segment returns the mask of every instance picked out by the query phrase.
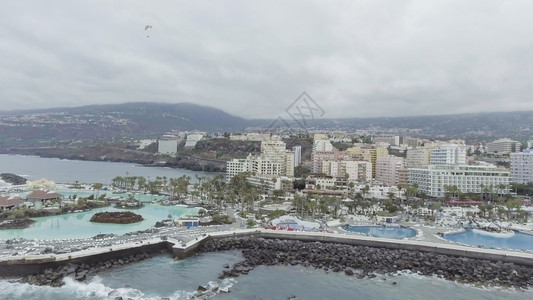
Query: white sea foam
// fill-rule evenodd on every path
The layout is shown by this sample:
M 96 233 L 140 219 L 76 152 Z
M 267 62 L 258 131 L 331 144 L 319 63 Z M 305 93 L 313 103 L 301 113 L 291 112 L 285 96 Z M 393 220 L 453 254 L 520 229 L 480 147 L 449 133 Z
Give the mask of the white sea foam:
M 12 185 L 12 184 L 6 182 L 0 179 L 0 187 L 8 187 Z
M 118 297 L 122 297 L 123 299 L 144 300 L 161 299 L 161 296 L 150 296 L 146 295 L 141 291 L 137 289 L 129 287 L 118 288 L 116 289 L 105 285 L 100 277 L 96 276 L 87 282 L 79 282 L 69 277 L 64 278 L 64 285 L 59 288 L 47 286 L 38 286 L 25 283 L 12 282 L 7 280 L 0 280 L 0 299 L 6 300 L 15 299 L 108 299 Z M 191 299 L 192 293 L 183 291 L 176 291 L 169 299 Z

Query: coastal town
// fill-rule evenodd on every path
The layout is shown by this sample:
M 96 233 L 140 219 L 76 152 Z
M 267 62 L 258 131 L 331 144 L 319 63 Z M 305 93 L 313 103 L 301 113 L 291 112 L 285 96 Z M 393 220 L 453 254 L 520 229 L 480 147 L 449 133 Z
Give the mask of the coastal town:
M 530 198 L 533 151 L 529 149 L 533 142 L 522 143 L 508 139 L 501 139 L 485 144 L 467 145 L 461 140 L 441 141 L 395 136 L 362 137 L 338 133 L 318 133 L 296 136 L 264 132 L 216 135 L 196 131 L 165 135 L 159 139 L 134 141 L 139 151 L 156 147 L 162 162 L 179 154 L 180 148 L 194 149 L 198 142 L 213 139 L 226 139 L 229 143 L 246 141 L 259 144 L 259 150 L 227 159 L 225 173 L 206 173 L 174 178 L 133 176 L 116 176 L 110 182 L 56 183 L 49 179 L 28 180 L 15 174 L 2 174 L 0 226 L 4 232 L 12 232 L 16 237 L 7 239 L 0 247 L 0 259 L 6 262 L 26 257 L 72 255 L 89 252 L 100 253 L 101 249 L 135 248 L 159 241 L 176 241 L 172 244 L 180 246 L 217 234 L 244 232 L 285 232 L 298 235 L 315 234 L 345 239 L 405 241 L 412 244 L 431 243 L 450 251 L 461 248 L 533 255 L 530 241 L 533 237 L 532 208 Z M 51 232 L 49 237 L 36 239 L 25 236 L 40 219 L 83 214 L 87 220 L 77 229 L 90 234 L 62 237 Z M 111 228 L 100 228 L 92 235 L 83 228 L 93 226 L 93 222 L 122 224 L 125 228 L 122 234 Z M 54 276 L 30 277 L 29 283 L 60 285 L 62 276 Z M 178 209 L 177 213 L 152 216 L 149 210 L 155 207 Z M 84 280 L 93 269 L 84 269 L 74 274 L 77 280 Z M 131 231 L 126 228 L 134 223 L 143 224 L 142 230 Z
M 143 300 L 218 299 L 363 299 L 367 300 L 533 299 L 533 101 L 532 1 L 267 1 L 51 1 L 4 1 L 2 7 L 0 141 L 0 300 L 40 299 Z

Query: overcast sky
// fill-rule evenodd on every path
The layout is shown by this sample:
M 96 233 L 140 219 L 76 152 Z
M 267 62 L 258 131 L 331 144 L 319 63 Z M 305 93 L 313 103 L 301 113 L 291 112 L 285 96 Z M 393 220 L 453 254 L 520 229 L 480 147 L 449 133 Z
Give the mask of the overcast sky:
M 385 1 L 220 1 L 145 1 L 3 0 L 0 11 L 0 110 L 6 110 L 146 101 L 163 102 L 189 102 L 216 107 L 245 118 L 276 117 L 304 90 L 325 110 L 324 117 L 399 116 L 494 111 L 533 110 L 533 1 L 464 1 L 401 1 L 397 0 Z M 145 31 L 147 23 L 154 27 Z

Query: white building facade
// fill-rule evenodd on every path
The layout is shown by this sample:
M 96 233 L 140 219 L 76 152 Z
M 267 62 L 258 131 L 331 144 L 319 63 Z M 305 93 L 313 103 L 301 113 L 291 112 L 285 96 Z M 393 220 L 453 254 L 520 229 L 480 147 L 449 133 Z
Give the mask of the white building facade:
M 350 181 L 370 181 L 372 178 L 372 166 L 370 162 L 362 161 L 324 161 L 322 164 L 322 172 L 328 176 L 339 177 L 346 177 Z
M 405 167 L 408 168 L 426 166 L 430 164 L 430 157 L 431 149 L 425 148 L 416 148 L 414 149 L 408 149 L 406 155 L 405 163 Z
M 226 163 L 226 179 L 228 182 L 236 175 L 243 172 L 249 172 L 254 175 L 263 175 L 294 177 L 294 152 L 285 149 L 285 144 L 283 141 L 275 140 L 270 140 L 268 141 L 262 141 L 261 148 L 261 154 L 257 155 L 249 154 L 246 159 L 234 159 Z
M 524 152 L 512 153 L 510 154 L 511 164 L 510 162 L 511 174 L 511 178 L 512 182 L 520 183 L 525 184 L 533 182 L 533 149 L 526 149 L 522 151 Z
M 409 169 L 409 184 L 418 184 L 418 191 L 433 197 L 443 197 L 445 194 L 444 186 L 457 186 L 462 193 L 481 193 L 484 187 L 492 187 L 495 192 L 507 192 L 508 188 L 503 191 L 498 190 L 500 185 L 508 186 L 510 181 L 510 172 L 493 167 L 472 166 L 462 165 L 433 165 L 425 167 Z
M 294 167 L 296 167 L 300 165 L 301 163 L 301 146 L 294 146 L 292 149 L 292 150 L 294 153 Z
M 175 155 L 177 152 L 178 144 L 179 140 L 177 139 L 160 139 L 158 142 L 158 153 L 161 154 L 166 154 Z
M 487 143 L 487 152 L 493 154 L 507 154 L 515 152 L 519 152 L 521 147 L 521 143 L 507 138 L 502 138 L 504 139 L 499 139 L 489 143 Z
M 466 150 L 465 146 L 454 144 L 445 144 L 435 148 L 431 150 L 430 159 L 430 165 L 466 165 Z

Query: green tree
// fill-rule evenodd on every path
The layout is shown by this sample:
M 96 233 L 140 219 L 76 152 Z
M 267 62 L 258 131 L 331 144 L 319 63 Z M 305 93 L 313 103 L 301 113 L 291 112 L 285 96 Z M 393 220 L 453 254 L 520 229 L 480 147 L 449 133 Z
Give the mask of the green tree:
M 93 191 L 97 192 L 96 193 L 95 197 L 98 198 L 99 191 L 102 189 L 103 185 L 102 183 L 95 183 L 92 185 Z

